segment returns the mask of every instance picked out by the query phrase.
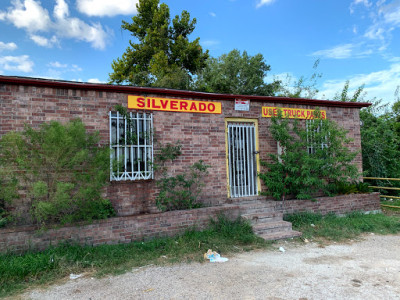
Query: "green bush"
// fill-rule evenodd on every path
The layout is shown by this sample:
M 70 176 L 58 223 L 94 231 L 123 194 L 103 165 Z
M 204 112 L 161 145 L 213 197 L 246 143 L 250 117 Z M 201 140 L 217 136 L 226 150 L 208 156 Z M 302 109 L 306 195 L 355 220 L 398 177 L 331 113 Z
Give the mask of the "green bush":
M 341 195 L 348 194 L 367 193 L 371 192 L 371 190 L 368 183 L 360 182 L 334 182 L 336 183 L 332 183 L 330 191 L 333 194 L 337 194 Z
M 346 146 L 352 141 L 346 136 L 347 132 L 332 121 L 319 119 L 308 124 L 308 130 L 297 121 L 283 118 L 280 112 L 278 117 L 273 117 L 270 129 L 272 136 L 280 145 L 284 151 L 280 156 L 273 154 L 270 155 L 270 161 L 261 161 L 261 164 L 266 167 L 266 171 L 259 174 L 259 176 L 264 182 L 267 188 L 266 195 L 272 195 L 275 199 L 280 200 L 285 198 L 290 195 L 298 199 L 310 199 L 317 193 L 321 191 L 326 194 L 331 195 L 332 183 L 343 182 L 349 180 L 355 180 L 359 175 L 357 168 L 353 163 L 353 160 L 358 153 L 350 151 Z M 319 112 L 317 110 L 314 115 L 318 116 Z
M 8 213 L 7 212 L 4 208 L 5 207 L 0 206 L 0 228 L 6 226 L 6 225 L 9 221 Z
M 22 133 L 12 132 L 5 134 L 0 141 L 0 179 L 3 183 L 1 196 L 9 202 L 16 198 L 21 190 L 25 191 L 30 203 L 30 211 L 34 221 L 42 226 L 50 224 L 63 224 L 77 221 L 104 218 L 115 214 L 109 201 L 103 199 L 101 195 L 102 189 L 108 181 L 109 171 L 109 150 L 105 147 L 100 147 L 98 133 L 91 134 L 87 133 L 84 125 L 81 120 L 74 120 L 64 125 L 57 122 L 43 123 L 37 131 L 28 125 Z M 11 173 L 15 177 L 9 177 Z
M 13 221 L 13 217 L 7 209 L 7 204 L 10 204 L 12 201 L 12 199 L 18 198 L 17 187 L 18 189 L 18 182 L 14 175 L 10 172 L 5 172 L 4 168 L 0 165 L 0 228 L 5 226 L 9 223 Z
M 201 160 L 192 165 L 188 173 L 179 174 L 175 176 L 168 176 L 165 169 L 162 178 L 157 181 L 157 185 L 159 186 L 160 190 L 159 194 L 156 199 L 156 204 L 159 209 L 165 211 L 191 209 L 202 207 L 202 204 L 198 202 L 198 197 L 200 194 L 204 185 L 202 178 L 208 174 L 207 168 L 211 167 L 207 165 Z

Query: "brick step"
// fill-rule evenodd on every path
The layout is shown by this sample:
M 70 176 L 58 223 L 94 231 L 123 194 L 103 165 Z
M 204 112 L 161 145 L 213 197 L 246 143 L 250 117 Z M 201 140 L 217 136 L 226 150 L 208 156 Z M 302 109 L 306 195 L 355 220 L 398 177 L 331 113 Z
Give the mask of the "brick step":
M 253 225 L 253 229 L 256 234 L 259 235 L 266 233 L 271 233 L 283 231 L 292 231 L 292 225 L 290 222 L 282 221 L 277 221 L 273 222 L 264 223 Z
M 256 203 L 242 204 L 240 205 L 240 209 L 243 214 L 257 213 L 270 212 L 274 212 L 275 210 L 275 203 L 263 202 L 254 202 Z
M 290 238 L 299 237 L 303 234 L 302 233 L 297 231 L 291 230 L 289 231 L 281 231 L 270 233 L 266 233 L 258 235 L 260 237 L 264 239 L 265 240 L 277 240 Z
M 250 221 L 252 225 L 254 225 L 268 222 L 281 221 L 283 220 L 283 213 L 274 211 L 270 211 L 272 212 L 265 212 L 255 213 L 243 214 L 242 217 L 243 219 L 248 220 Z
M 229 198 L 228 201 L 235 204 L 240 204 L 254 202 L 266 202 L 265 196 L 253 196 L 253 197 L 235 198 Z
M 274 240 L 297 237 L 302 233 L 292 230 L 292 224 L 289 222 L 283 221 L 283 215 L 281 207 L 276 201 L 261 199 L 258 197 L 247 199 L 236 199 L 232 201 L 239 205 L 242 218 L 251 222 L 255 234 L 267 240 Z M 236 202 L 235 200 L 239 200 L 241 202 Z

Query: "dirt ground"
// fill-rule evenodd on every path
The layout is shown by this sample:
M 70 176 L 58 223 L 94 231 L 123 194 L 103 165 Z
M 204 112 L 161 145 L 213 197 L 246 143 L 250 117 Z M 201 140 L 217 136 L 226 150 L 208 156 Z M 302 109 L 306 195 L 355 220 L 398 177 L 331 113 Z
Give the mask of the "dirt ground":
M 370 234 L 364 236 L 361 241 L 339 244 L 334 243 L 324 247 L 313 243 L 299 244 L 283 241 L 276 243 L 276 250 L 250 252 L 228 257 L 230 261 L 223 263 L 184 264 L 164 267 L 152 266 L 135 269 L 123 275 L 98 279 L 94 279 L 88 276 L 72 280 L 68 279 L 64 284 L 52 286 L 44 290 L 34 290 L 23 295 L 23 299 L 182 299 L 340 299 L 400 299 L 400 235 L 383 236 Z M 282 252 L 277 249 L 282 246 L 286 251 Z

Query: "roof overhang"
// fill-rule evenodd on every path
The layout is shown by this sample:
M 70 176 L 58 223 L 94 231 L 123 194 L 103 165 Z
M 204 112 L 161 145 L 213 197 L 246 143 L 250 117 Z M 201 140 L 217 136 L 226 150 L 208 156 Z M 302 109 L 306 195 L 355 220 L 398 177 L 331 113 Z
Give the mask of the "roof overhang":
M 270 96 L 241 95 L 208 93 L 202 92 L 179 90 L 160 88 L 141 87 L 124 85 L 104 84 L 79 82 L 48 79 L 24 77 L 12 76 L 0 76 L 0 84 L 9 84 L 42 87 L 47 87 L 69 89 L 91 90 L 122 93 L 143 94 L 154 94 L 159 95 L 181 97 L 217 100 L 227 100 L 244 99 L 263 102 L 275 102 L 287 104 L 309 105 L 316 106 L 341 107 L 350 107 L 359 108 L 371 106 L 371 103 L 361 102 L 348 102 L 328 100 L 322 100 L 302 98 L 294 98 Z

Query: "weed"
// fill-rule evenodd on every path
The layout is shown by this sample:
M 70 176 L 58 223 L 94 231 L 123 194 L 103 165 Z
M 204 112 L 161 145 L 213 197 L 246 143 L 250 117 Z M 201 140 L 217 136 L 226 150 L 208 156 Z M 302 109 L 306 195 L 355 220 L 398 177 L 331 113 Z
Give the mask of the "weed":
M 285 216 L 285 219 L 291 221 L 294 229 L 302 232 L 304 237 L 309 239 L 313 238 L 318 239 L 323 239 L 336 241 L 340 241 L 354 238 L 363 233 L 368 232 L 383 234 L 388 234 L 400 232 L 400 221 L 399 217 L 387 216 L 383 214 L 369 214 L 367 215 L 360 212 L 353 212 L 343 216 L 338 216 L 333 214 L 329 214 L 325 216 L 321 216 L 320 214 L 306 213 L 296 214 Z
M 318 213 L 304 212 L 300 213 L 287 215 L 283 218 L 287 221 L 291 222 L 293 227 L 298 227 L 306 225 L 314 224 L 322 220 L 322 215 Z
M 121 274 L 133 268 L 151 264 L 164 264 L 180 262 L 203 261 L 203 254 L 210 248 L 223 254 L 268 247 L 269 243 L 254 235 L 250 225 L 239 219 L 232 221 L 221 215 L 217 220 L 212 222 L 209 228 L 203 231 L 198 231 L 193 228 L 181 235 L 173 238 L 160 238 L 148 241 L 140 241 L 127 244 L 93 246 L 82 246 L 71 244 L 63 244 L 41 252 L 31 252 L 21 255 L 8 254 L 0 255 L 0 297 L 11 295 L 22 291 L 28 287 L 50 282 L 67 276 L 71 273 L 92 272 L 94 276 L 102 276 L 108 274 Z

